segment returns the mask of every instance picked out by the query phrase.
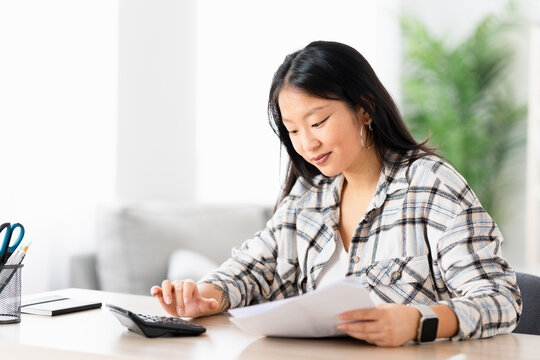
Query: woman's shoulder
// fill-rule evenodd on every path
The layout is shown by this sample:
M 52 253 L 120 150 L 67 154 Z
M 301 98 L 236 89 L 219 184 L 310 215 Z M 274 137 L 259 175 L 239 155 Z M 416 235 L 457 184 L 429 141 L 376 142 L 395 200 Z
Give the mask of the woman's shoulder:
M 439 156 L 432 154 L 419 153 L 415 156 L 410 158 L 410 164 L 408 168 L 407 175 L 409 187 L 420 189 L 430 189 L 451 197 L 455 200 L 460 202 L 463 206 L 467 207 L 477 202 L 477 198 L 465 179 L 450 163 Z

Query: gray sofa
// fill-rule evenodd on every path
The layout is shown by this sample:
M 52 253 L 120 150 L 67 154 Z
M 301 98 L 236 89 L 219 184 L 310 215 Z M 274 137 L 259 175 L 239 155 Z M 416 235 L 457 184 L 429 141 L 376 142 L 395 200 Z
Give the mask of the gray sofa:
M 237 246 L 263 228 L 271 215 L 271 209 L 263 206 L 238 204 L 230 205 L 197 205 L 187 206 L 156 204 L 121 204 L 101 207 L 98 211 L 97 238 L 97 250 L 95 254 L 77 254 L 70 259 L 71 286 L 117 292 L 148 295 L 151 286 L 159 284 L 165 278 L 200 278 L 210 269 L 220 264 L 230 256 L 231 248 Z

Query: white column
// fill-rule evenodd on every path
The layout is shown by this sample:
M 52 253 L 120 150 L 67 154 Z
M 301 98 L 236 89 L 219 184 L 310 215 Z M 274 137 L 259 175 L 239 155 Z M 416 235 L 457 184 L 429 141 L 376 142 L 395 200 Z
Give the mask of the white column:
M 196 2 L 192 0 L 175 1 L 171 0 L 119 0 L 119 79 L 117 196 L 121 200 L 183 202 L 193 201 L 195 197 L 195 87 L 196 47 Z
M 527 139 L 527 185 L 526 208 L 526 262 L 527 268 L 532 269 L 538 267 L 539 254 L 538 254 L 540 238 L 539 224 L 540 220 L 540 115 L 540 25 L 532 26 L 530 37 L 530 56 L 529 95 L 529 99 Z

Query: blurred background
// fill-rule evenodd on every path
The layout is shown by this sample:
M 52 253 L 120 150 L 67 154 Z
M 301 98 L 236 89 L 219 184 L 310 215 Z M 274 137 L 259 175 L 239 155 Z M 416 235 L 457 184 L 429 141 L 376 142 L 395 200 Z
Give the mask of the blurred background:
M 336 1 L 160 0 L 0 0 L 0 156 L 3 165 L 0 180 L 0 221 L 25 224 L 27 241 L 32 241 L 23 272 L 23 294 L 70 287 L 70 257 L 96 251 L 100 223 L 96 220 L 99 206 L 126 202 L 186 204 L 256 204 L 272 207 L 279 192 L 283 166 L 278 139 L 268 125 L 266 106 L 271 77 L 286 55 L 316 40 L 333 40 L 349 44 L 364 54 L 396 101 L 419 141 L 432 134 L 431 141 L 464 175 L 501 228 L 506 240 L 502 251 L 516 269 L 537 273 L 540 266 L 540 237 L 536 223 L 540 222 L 540 149 L 540 104 L 540 1 L 528 0 L 505 1 L 491 0 L 436 2 L 426 0 Z

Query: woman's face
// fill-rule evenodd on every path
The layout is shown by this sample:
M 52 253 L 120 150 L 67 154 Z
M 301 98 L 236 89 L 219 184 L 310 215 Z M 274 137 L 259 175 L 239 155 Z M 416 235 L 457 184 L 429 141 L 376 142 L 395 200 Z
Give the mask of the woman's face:
M 313 96 L 294 88 L 286 87 L 279 92 L 278 102 L 284 124 L 287 129 L 294 148 L 305 160 L 316 167 L 326 176 L 334 176 L 342 172 L 351 171 L 361 164 L 365 150 L 362 145 L 360 138 L 361 124 L 367 124 L 370 120 L 369 115 L 361 108 L 356 112 L 351 110 L 343 101 L 326 99 Z M 366 143 L 366 137 L 367 129 L 364 129 L 364 143 Z

